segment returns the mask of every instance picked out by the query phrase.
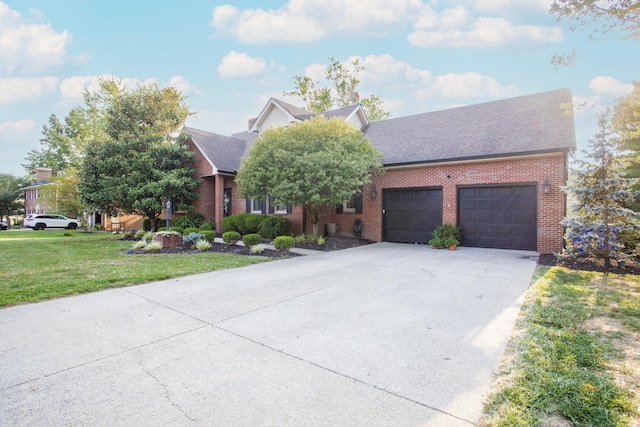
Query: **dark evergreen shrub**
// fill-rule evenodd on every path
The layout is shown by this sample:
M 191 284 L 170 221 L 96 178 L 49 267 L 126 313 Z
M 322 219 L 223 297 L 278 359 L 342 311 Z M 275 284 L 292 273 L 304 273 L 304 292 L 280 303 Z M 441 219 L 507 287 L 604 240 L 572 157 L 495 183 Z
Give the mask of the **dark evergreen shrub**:
M 262 239 L 261 235 L 256 233 L 252 233 L 244 236 L 242 240 L 245 246 L 249 248 L 257 244 L 261 243 Z
M 288 218 L 284 217 L 276 216 L 270 216 L 265 219 L 262 223 L 259 233 L 266 238 L 273 239 L 278 236 L 289 235 L 291 230 L 291 222 Z

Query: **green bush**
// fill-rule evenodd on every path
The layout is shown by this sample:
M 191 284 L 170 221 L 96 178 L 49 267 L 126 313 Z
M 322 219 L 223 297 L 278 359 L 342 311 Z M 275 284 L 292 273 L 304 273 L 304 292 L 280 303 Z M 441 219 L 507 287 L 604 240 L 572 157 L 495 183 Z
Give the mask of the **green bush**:
M 251 232 L 247 226 L 246 220 L 254 214 L 246 213 L 242 213 L 240 214 L 236 214 L 235 217 L 235 223 L 238 230 L 238 231 L 241 235 L 250 234 Z
M 289 235 L 291 230 L 291 222 L 288 218 L 284 217 L 276 216 L 271 216 L 264 219 L 260 228 L 259 233 L 266 238 L 273 239 L 278 236 Z
M 283 252 L 288 252 L 290 249 L 294 244 L 294 238 L 290 236 L 279 236 L 275 238 L 273 243 L 275 248 Z
M 147 218 L 143 219 L 142 230 L 146 231 L 150 231 L 151 229 L 151 224 L 149 219 Z
M 245 218 L 245 223 L 247 230 L 248 234 L 255 233 L 259 233 L 263 223 L 269 216 L 261 214 L 251 214 Z
M 216 235 L 215 231 L 211 230 L 203 230 L 201 229 L 200 233 L 207 242 L 213 243 L 215 240 Z
M 173 231 L 178 232 L 182 234 L 184 233 L 184 228 L 179 226 L 172 226 L 171 228 L 170 226 L 170 231 Z
M 140 230 L 136 232 L 134 236 L 135 239 L 142 239 L 146 232 L 145 230 Z
M 175 225 L 182 227 L 186 229 L 191 227 L 198 228 L 205 222 L 205 218 L 203 214 L 191 212 L 184 216 L 175 220 Z
M 158 232 L 162 231 L 166 231 L 166 227 L 158 227 L 158 231 L 157 229 Z
M 222 238 L 225 243 L 230 244 L 235 244 L 241 239 L 241 235 L 238 232 L 234 231 L 229 231 L 222 234 Z
M 257 244 L 261 243 L 262 239 L 261 235 L 256 233 L 252 233 L 244 236 L 242 240 L 245 246 L 249 248 Z
M 205 221 L 205 222 L 201 224 L 199 228 L 201 231 L 208 230 L 214 230 L 216 229 L 216 225 L 215 221 Z
M 199 231 L 199 229 L 194 227 L 188 227 L 183 230 L 183 234 L 186 235 L 193 233 L 198 233 Z
M 222 223 L 222 230 L 223 232 L 234 231 L 238 232 L 238 229 L 235 222 L 235 215 L 230 215 L 232 216 L 225 217 L 223 218 Z

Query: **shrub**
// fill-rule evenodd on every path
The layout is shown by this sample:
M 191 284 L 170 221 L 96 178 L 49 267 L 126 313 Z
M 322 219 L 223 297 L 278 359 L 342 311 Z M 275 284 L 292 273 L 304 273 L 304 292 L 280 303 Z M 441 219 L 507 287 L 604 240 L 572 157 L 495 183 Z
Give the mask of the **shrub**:
M 305 235 L 303 234 L 298 234 L 300 235 L 296 235 L 294 240 L 296 244 L 297 243 L 304 243 L 307 239 Z
M 175 225 L 182 227 L 186 229 L 190 227 L 198 228 L 205 222 L 205 218 L 203 214 L 191 212 L 184 216 L 175 220 Z
M 198 233 L 199 231 L 199 229 L 194 227 L 187 227 L 183 230 L 183 234 L 186 235 L 193 233 Z
M 148 243 L 147 243 L 145 247 L 143 248 L 148 252 L 157 252 L 161 251 L 163 248 L 163 244 L 157 241 L 152 241 Z
M 206 240 L 201 239 L 195 242 L 195 248 L 200 252 L 209 250 L 211 247 L 211 243 Z
M 319 236 L 317 240 L 317 244 L 320 245 L 324 245 L 326 242 L 325 238 L 323 237 L 325 236 Z
M 244 236 L 242 240 L 245 246 L 250 248 L 251 247 L 262 242 L 262 235 L 256 233 L 252 233 Z
M 135 244 L 132 245 L 132 249 L 142 249 L 146 247 L 147 243 L 145 240 L 139 240 L 133 243 Z
M 142 239 L 145 234 L 145 232 L 144 230 L 140 230 L 135 233 L 134 238 L 138 239 Z
M 288 218 L 284 217 L 276 216 L 271 216 L 264 219 L 260 228 L 259 233 L 263 236 L 267 238 L 272 239 L 278 236 L 289 235 L 291 228 L 291 222 Z
M 216 235 L 215 231 L 211 230 L 201 230 L 200 234 L 203 235 L 204 240 L 209 241 L 207 242 L 213 243 L 215 240 Z
M 190 232 L 192 233 L 186 234 L 184 235 L 182 239 L 184 247 L 185 246 L 186 246 L 190 247 L 195 245 L 195 244 L 198 240 L 202 240 L 204 237 L 203 235 L 195 232 Z
M 277 237 L 276 237 L 273 243 L 276 249 L 277 249 L 283 252 L 288 252 L 290 249 L 294 244 L 294 238 L 290 236 L 279 236 Z
M 171 226 L 170 229 L 170 231 L 173 231 L 178 232 L 182 234 L 184 233 L 184 228 L 179 226 Z
M 166 227 L 158 227 L 158 231 L 157 229 L 158 232 L 166 231 Z
M 253 254 L 258 254 L 264 252 L 265 248 L 266 249 L 264 244 L 260 243 L 250 247 L 250 253 Z
M 65 231 L 63 234 L 63 236 L 67 236 L 68 237 L 73 235 L 74 234 L 70 231 Z
M 235 215 L 234 215 L 223 218 L 222 223 L 222 230 L 223 232 L 234 231 L 238 232 L 237 225 L 236 227 L 235 220 Z
M 222 238 L 225 243 L 230 244 L 236 244 L 241 238 L 240 234 L 238 232 L 234 231 L 229 231 L 222 234 Z
M 143 234 L 142 239 L 146 241 L 151 241 L 154 239 L 155 233 L 150 231 L 148 231 Z
M 248 234 L 253 233 L 259 233 L 261 229 L 263 223 L 268 217 L 267 215 L 259 214 L 253 214 L 245 217 L 245 223 Z
M 210 230 L 214 230 L 216 229 L 216 225 L 215 221 L 205 221 L 205 222 L 201 224 L 199 228 L 201 230 L 199 231 Z
M 246 213 L 240 213 L 224 218 L 222 223 L 223 227 L 223 232 L 232 231 L 236 231 L 243 235 L 245 234 L 249 234 L 250 232 L 247 227 L 246 220 L 248 217 L 255 216 L 254 214 Z
M 133 231 L 127 231 L 123 233 L 123 238 L 128 238 L 126 239 L 132 238 L 134 234 Z

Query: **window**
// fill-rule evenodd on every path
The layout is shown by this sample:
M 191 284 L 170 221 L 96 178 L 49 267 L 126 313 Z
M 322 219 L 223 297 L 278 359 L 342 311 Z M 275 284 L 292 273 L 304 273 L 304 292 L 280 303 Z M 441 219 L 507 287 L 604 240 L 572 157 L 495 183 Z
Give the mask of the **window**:
M 287 214 L 288 212 L 288 206 L 286 205 L 275 205 L 274 209 L 274 213 L 279 214 Z
M 349 200 L 344 202 L 343 204 L 336 207 L 336 213 L 340 214 L 345 213 L 351 213 L 362 214 L 362 193 L 358 192 Z
M 246 213 L 251 213 L 262 214 L 266 213 L 266 200 L 264 199 L 247 199 Z

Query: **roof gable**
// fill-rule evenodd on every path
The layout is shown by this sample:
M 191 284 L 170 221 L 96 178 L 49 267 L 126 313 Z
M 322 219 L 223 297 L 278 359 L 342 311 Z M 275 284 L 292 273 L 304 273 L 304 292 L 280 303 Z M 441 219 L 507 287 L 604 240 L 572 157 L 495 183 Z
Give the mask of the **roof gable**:
M 294 106 L 283 101 L 278 100 L 274 98 L 270 98 L 266 105 L 263 109 L 260 114 L 252 124 L 249 130 L 253 132 L 260 132 L 272 126 L 288 126 L 290 123 L 302 121 L 296 116 L 303 116 L 309 114 L 306 110 Z

